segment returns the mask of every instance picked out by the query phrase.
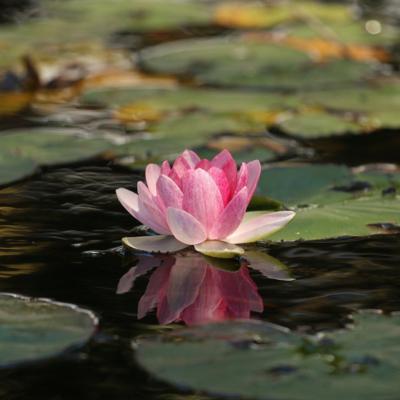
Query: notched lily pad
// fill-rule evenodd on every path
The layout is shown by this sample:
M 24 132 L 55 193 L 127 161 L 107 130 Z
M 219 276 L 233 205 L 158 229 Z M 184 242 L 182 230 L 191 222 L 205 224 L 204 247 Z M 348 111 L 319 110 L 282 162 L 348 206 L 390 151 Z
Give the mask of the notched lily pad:
M 71 304 L 55 302 L 48 299 L 38 299 L 3 293 L 0 297 L 0 367 L 7 367 L 22 363 L 44 359 L 55 356 L 75 346 L 84 344 L 92 335 L 98 323 L 97 317 L 91 312 L 80 308 Z
M 400 370 L 400 347 L 398 343 L 400 332 L 400 315 L 386 316 L 371 312 L 354 315 L 354 325 L 343 331 L 315 336 L 303 336 L 274 325 L 266 323 L 235 322 L 211 325 L 183 330 L 167 335 L 139 340 L 136 356 L 140 364 L 148 371 L 158 378 L 179 386 L 208 393 L 259 399 L 311 400 L 323 398 L 327 400 L 341 398 L 374 400 L 378 398 L 396 398 L 398 391 L 398 378 Z

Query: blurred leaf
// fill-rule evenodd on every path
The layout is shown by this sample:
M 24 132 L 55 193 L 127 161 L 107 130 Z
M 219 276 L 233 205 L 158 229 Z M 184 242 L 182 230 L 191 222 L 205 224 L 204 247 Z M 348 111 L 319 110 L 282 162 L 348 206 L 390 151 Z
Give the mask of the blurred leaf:
M 0 154 L 6 160 L 10 160 L 10 156 L 13 156 L 22 163 L 26 163 L 26 158 L 41 165 L 55 165 L 76 162 L 91 158 L 113 147 L 111 142 L 102 138 L 96 138 L 82 131 L 76 129 L 42 128 L 37 128 L 33 129 L 15 130 L 4 131 L 0 136 Z
M 322 64 L 313 62 L 307 54 L 276 43 L 268 44 L 230 37 L 227 38 L 184 40 L 173 43 L 164 44 L 141 51 L 141 60 L 145 67 L 153 72 L 174 74 L 182 76 L 193 76 L 199 83 L 238 87 L 263 87 L 287 89 L 301 89 L 323 87 L 360 82 L 372 75 L 373 70 L 370 64 L 347 60 L 334 61 Z

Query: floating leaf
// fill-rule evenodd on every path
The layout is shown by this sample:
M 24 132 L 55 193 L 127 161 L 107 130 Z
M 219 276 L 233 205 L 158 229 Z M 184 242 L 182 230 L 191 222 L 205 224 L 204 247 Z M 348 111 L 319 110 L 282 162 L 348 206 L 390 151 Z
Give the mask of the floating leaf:
M 318 207 L 311 207 L 298 210 L 295 218 L 281 231 L 268 237 L 269 240 L 275 241 L 286 240 L 284 241 L 305 240 L 316 240 L 330 238 L 335 238 L 345 236 L 363 236 L 370 235 L 374 233 L 380 233 L 379 228 L 375 229 L 369 225 L 388 223 L 396 225 L 400 225 L 400 200 L 395 198 L 367 197 L 330 204 Z
M 96 317 L 90 312 L 70 304 L 54 302 L 47 299 L 37 299 L 8 294 L 0 294 L 0 367 L 5 367 L 23 362 L 28 362 L 43 359 L 57 355 L 75 346 L 84 344 L 94 332 L 98 322 Z
M 96 138 L 82 131 L 75 129 L 43 128 L 37 128 L 33 129 L 15 130 L 4 131 L 0 137 L 0 154 L 9 159 L 9 154 L 18 157 L 22 157 L 20 161 L 26 163 L 23 159 L 27 158 L 41 165 L 54 165 L 75 162 L 91 158 L 113 147 L 111 142 L 102 138 Z
M 141 51 L 141 60 L 146 68 L 158 73 L 167 73 L 195 77 L 199 83 L 233 86 L 265 87 L 293 89 L 322 87 L 359 82 L 370 76 L 373 72 L 369 64 L 346 60 L 334 61 L 322 64 L 312 62 L 307 54 L 278 44 L 265 44 L 238 38 L 227 37 L 229 38 L 183 40 L 173 43 L 164 44 Z
M 398 391 L 398 375 L 400 368 L 400 347 L 398 343 L 400 332 L 400 317 L 395 315 L 389 317 L 372 313 L 361 313 L 354 317 L 355 324 L 347 330 L 315 337 L 309 337 L 298 335 L 278 326 L 266 323 L 237 322 L 212 325 L 183 330 L 158 338 L 140 339 L 137 351 L 137 359 L 144 368 L 158 378 L 178 386 L 215 394 L 258 399 L 293 399 L 302 400 L 347 398 L 373 400 L 380 398 L 396 398 Z
M 20 157 L 10 154 L 4 153 L 0 151 L 0 186 L 9 184 L 10 183 L 24 178 L 34 173 L 37 168 L 37 164 L 33 160 L 26 158 Z

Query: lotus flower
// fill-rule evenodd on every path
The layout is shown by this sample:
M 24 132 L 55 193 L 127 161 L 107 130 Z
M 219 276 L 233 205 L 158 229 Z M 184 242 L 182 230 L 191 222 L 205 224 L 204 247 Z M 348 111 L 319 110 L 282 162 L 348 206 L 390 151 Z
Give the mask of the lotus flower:
M 273 233 L 282 227 L 294 217 L 294 212 L 290 211 L 267 213 L 246 213 L 247 207 L 255 191 L 261 172 L 261 166 L 258 160 L 242 164 L 238 172 L 236 164 L 229 151 L 223 150 L 211 160 L 201 159 L 194 151 L 186 150 L 176 160 L 171 168 L 168 162 L 164 161 L 161 166 L 150 164 L 145 169 L 146 184 L 140 181 L 137 186 L 138 194 L 120 187 L 116 192 L 119 200 L 125 209 L 135 218 L 161 236 L 154 236 L 123 238 L 124 244 L 139 250 L 155 252 L 174 252 L 191 245 L 198 251 L 211 256 L 228 258 L 245 251 L 236 244 L 253 242 Z

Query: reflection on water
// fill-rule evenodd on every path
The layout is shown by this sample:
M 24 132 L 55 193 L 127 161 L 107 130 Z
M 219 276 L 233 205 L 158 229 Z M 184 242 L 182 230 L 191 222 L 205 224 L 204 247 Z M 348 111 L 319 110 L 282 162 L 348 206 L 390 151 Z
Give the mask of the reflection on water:
M 249 267 L 257 270 L 270 279 L 291 280 L 288 270 L 281 262 L 260 251 L 250 251 L 241 259 L 215 259 L 193 252 L 183 252 L 171 255 L 140 256 L 137 265 L 133 267 L 120 279 L 117 290 L 118 294 L 126 293 L 132 288 L 136 279 L 155 268 L 151 275 L 145 292 L 139 300 L 137 316 L 140 320 L 156 307 L 157 317 L 160 324 L 167 324 L 181 321 L 188 325 L 192 325 L 234 319 L 249 319 L 252 312 L 263 313 L 264 305 L 254 280 L 250 277 Z

